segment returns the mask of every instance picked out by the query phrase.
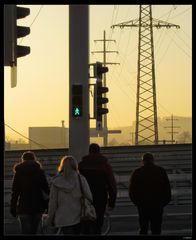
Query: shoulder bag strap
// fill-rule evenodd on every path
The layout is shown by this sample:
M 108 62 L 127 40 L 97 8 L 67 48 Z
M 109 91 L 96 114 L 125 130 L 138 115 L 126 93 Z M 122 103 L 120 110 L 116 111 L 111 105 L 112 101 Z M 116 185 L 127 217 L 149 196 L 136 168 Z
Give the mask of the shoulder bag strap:
M 88 199 L 88 200 L 92 205 L 93 203 L 93 201 L 86 196 L 83 189 L 81 178 L 79 174 L 78 175 L 80 186 L 81 192 L 83 197 L 87 199 Z
M 84 197 L 84 193 L 83 189 L 80 175 L 78 173 L 78 176 L 80 187 L 81 192 Z

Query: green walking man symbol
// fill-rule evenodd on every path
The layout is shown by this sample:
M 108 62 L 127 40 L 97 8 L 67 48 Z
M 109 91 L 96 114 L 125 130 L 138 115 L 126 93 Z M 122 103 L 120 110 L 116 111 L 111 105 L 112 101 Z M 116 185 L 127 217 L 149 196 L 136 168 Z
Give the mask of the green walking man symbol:
M 78 107 L 76 107 L 75 110 L 75 116 L 80 116 L 80 111 Z

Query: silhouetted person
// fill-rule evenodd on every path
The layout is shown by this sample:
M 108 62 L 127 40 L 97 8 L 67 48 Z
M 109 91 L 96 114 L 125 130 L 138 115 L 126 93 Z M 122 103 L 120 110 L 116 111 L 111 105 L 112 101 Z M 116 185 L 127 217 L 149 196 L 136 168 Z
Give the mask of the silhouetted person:
M 161 234 L 162 219 L 163 215 L 163 210 L 166 205 L 170 202 L 171 198 L 171 190 L 169 180 L 165 170 L 161 167 L 154 164 L 154 156 L 150 153 L 145 153 L 142 158 L 143 162 L 143 166 L 136 169 L 132 174 L 130 179 L 129 192 L 129 196 L 132 201 L 137 207 L 139 216 L 140 234 L 148 234 L 149 223 L 152 234 Z
M 60 229 L 61 235 L 79 235 L 81 232 L 80 218 L 81 210 L 81 192 L 78 174 L 78 164 L 76 159 L 71 156 L 64 156 L 61 160 L 58 169 L 58 175 L 53 178 L 51 185 L 49 205 L 48 216 L 48 225 L 52 225 Z M 86 197 L 92 200 L 92 195 L 88 184 L 84 176 L 80 175 L 84 193 Z
M 101 234 L 101 231 L 104 219 L 104 215 L 105 211 L 111 211 L 115 206 L 116 197 L 117 193 L 116 183 L 112 169 L 112 168 L 106 157 L 103 156 L 100 152 L 100 148 L 98 144 L 92 143 L 89 147 L 89 155 L 84 156 L 79 164 L 79 170 L 82 175 L 84 175 L 87 180 L 91 190 L 93 196 L 93 200 L 96 211 L 98 228 L 97 234 Z
M 42 215 L 47 208 L 43 195 L 42 191 L 49 195 L 49 188 L 45 174 L 40 164 L 36 159 L 35 153 L 28 151 L 23 153 L 22 158 L 22 162 L 14 166 L 14 175 L 12 187 L 10 212 L 14 217 L 18 216 L 20 224 L 22 234 L 36 234 L 41 220 Z

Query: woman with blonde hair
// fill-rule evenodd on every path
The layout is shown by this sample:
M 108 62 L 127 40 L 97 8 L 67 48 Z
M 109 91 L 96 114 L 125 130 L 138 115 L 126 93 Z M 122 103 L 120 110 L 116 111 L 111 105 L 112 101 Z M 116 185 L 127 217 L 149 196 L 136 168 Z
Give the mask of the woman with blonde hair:
M 92 200 L 92 195 L 88 184 L 84 176 L 80 175 L 78 171 L 78 165 L 77 161 L 74 157 L 70 156 L 64 156 L 61 160 L 58 169 L 58 174 L 54 178 L 51 185 L 48 215 L 48 226 L 54 226 L 60 230 L 61 234 L 80 235 L 80 221 L 81 203 L 80 201 L 81 195 L 80 185 L 78 177 L 79 174 L 85 194 L 88 198 Z

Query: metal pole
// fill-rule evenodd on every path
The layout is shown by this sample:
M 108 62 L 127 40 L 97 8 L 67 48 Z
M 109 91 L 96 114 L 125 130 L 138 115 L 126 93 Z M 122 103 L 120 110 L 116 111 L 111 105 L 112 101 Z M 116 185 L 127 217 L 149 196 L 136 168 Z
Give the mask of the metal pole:
M 69 154 L 74 155 L 79 162 L 82 157 L 88 153 L 89 141 L 89 80 L 88 75 L 89 53 L 89 9 L 88 5 L 69 5 L 69 50 L 70 48 L 69 57 L 69 83 L 70 81 L 69 90 L 69 139 Z M 83 88 L 83 114 L 81 118 L 77 119 L 73 118 L 71 109 L 72 103 L 72 84 L 81 84 Z
M 104 134 L 103 141 L 104 139 L 104 144 L 102 145 L 107 146 L 108 144 L 108 134 L 107 129 L 108 131 L 107 126 L 107 114 L 105 114 L 104 117 L 104 124 L 103 124 L 105 132 Z M 104 52 L 103 56 L 103 58 L 104 68 L 106 65 L 106 36 L 105 31 L 104 29 L 104 34 L 103 49 L 104 47 L 103 52 Z M 103 84 L 105 88 L 106 86 L 106 74 L 104 74 L 104 79 Z M 106 97 L 106 94 L 104 94 L 104 97 Z M 106 107 L 106 103 L 105 106 L 103 107 Z
M 150 4 L 150 10 L 149 8 L 150 14 L 150 24 L 151 40 L 151 48 L 152 64 L 152 82 L 153 98 L 153 105 L 154 121 L 154 144 L 158 144 L 158 125 L 157 114 L 157 110 L 156 93 L 156 89 L 155 72 L 155 64 L 154 51 L 154 47 L 153 32 L 153 28 L 152 9 Z

